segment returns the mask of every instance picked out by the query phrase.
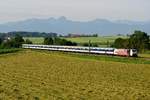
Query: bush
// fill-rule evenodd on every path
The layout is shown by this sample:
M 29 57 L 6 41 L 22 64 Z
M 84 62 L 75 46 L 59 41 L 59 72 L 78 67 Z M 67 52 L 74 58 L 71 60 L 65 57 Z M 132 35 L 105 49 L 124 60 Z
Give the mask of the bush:
M 21 49 L 0 49 L 0 54 L 11 53 L 19 51 Z
M 83 46 L 89 46 L 89 44 L 87 43 L 83 43 Z
M 119 48 L 129 48 L 129 40 L 127 39 L 117 38 L 119 39 L 116 39 L 113 45 L 114 47 Z
M 48 37 L 44 39 L 44 44 L 49 45 L 63 45 L 72 46 L 76 46 L 77 44 L 77 43 L 66 40 L 67 39 L 55 38 Z
M 53 45 L 54 42 L 52 38 L 50 37 L 48 37 L 44 39 L 44 44 L 47 45 Z
M 33 42 L 28 39 L 26 39 L 25 42 L 25 44 L 33 44 L 31 43 Z
M 32 43 L 28 38 L 25 42 L 23 38 L 23 37 L 18 34 L 16 34 L 15 37 L 9 38 L 11 39 L 6 39 L 1 42 L 1 39 L 0 41 L 1 45 L 0 43 L 0 48 L 4 49 L 5 48 L 20 48 L 21 47 L 23 43 L 29 44 L 33 44 Z
M 98 44 L 97 43 L 93 43 L 92 46 L 93 47 L 98 47 Z

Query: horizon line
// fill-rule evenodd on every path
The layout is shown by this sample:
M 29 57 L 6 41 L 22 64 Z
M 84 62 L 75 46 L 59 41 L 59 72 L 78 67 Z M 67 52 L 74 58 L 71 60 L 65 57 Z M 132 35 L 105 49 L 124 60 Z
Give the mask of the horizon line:
M 36 17 L 26 18 L 22 19 L 14 20 L 7 21 L 0 23 L 1 24 L 13 23 L 18 22 L 30 20 L 44 20 L 55 19 L 53 20 L 64 19 L 69 21 L 80 22 L 88 22 L 98 20 L 104 20 L 112 22 L 123 21 L 139 22 L 150 22 L 150 20 L 138 20 L 124 19 L 115 19 L 101 18 L 97 18 L 86 20 L 79 20 L 71 19 L 65 16 L 61 16 L 57 17 L 52 17 L 42 18 Z

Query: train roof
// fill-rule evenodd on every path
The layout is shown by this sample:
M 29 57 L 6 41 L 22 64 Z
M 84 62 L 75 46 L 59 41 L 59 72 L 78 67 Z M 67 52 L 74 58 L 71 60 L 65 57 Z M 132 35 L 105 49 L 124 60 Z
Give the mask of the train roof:
M 32 44 L 23 44 L 25 47 L 25 45 L 30 46 L 41 46 L 54 47 L 63 47 L 68 48 L 66 47 L 73 48 L 90 48 L 87 46 L 88 47 L 78 46 L 67 46 L 53 45 L 46 45 Z M 97 49 L 110 50 L 114 50 L 116 48 L 108 48 L 94 47 L 89 47 L 92 49 Z

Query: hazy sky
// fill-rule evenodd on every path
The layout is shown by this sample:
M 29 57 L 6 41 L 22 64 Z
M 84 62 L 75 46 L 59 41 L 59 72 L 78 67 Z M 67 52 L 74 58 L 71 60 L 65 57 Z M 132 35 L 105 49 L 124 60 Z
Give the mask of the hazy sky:
M 0 23 L 11 21 L 22 20 L 30 18 L 45 18 L 54 17 L 58 18 L 60 16 L 66 16 L 68 19 L 85 21 L 86 20 L 90 20 L 98 18 L 114 20 L 120 20 L 118 19 L 129 20 L 138 20 L 136 21 L 150 20 L 150 0 L 0 0 Z

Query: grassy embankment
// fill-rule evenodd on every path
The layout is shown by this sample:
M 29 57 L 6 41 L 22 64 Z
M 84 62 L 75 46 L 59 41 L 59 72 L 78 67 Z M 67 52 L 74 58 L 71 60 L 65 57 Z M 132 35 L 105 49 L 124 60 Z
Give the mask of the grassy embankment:
M 145 58 L 149 58 L 150 60 L 150 50 L 148 51 L 143 52 L 145 53 L 139 54 L 139 56 Z
M 25 100 L 29 99 L 34 100 L 70 100 L 68 99 L 75 100 L 94 100 L 107 99 L 122 100 L 124 99 L 129 100 L 146 100 L 150 99 L 150 68 L 149 64 L 142 64 L 126 63 L 107 61 L 103 61 L 96 59 L 88 59 L 80 57 L 75 57 L 69 54 L 63 53 L 61 54 L 57 52 L 43 52 L 27 50 L 13 54 L 5 55 L 0 56 L 0 99 L 5 100 L 25 99 Z
M 13 48 L 11 49 L 0 49 L 0 54 L 12 53 L 22 50 L 18 48 Z
M 126 63 L 141 64 L 150 64 L 150 55 L 148 54 L 140 54 L 139 57 L 123 57 L 119 56 L 105 55 L 90 54 L 85 53 L 84 55 L 84 53 L 80 53 L 66 52 L 54 51 L 40 50 L 32 50 L 35 51 L 49 53 L 58 54 L 60 55 L 72 57 L 84 59 L 94 60 L 103 61 L 108 61 L 117 62 Z

